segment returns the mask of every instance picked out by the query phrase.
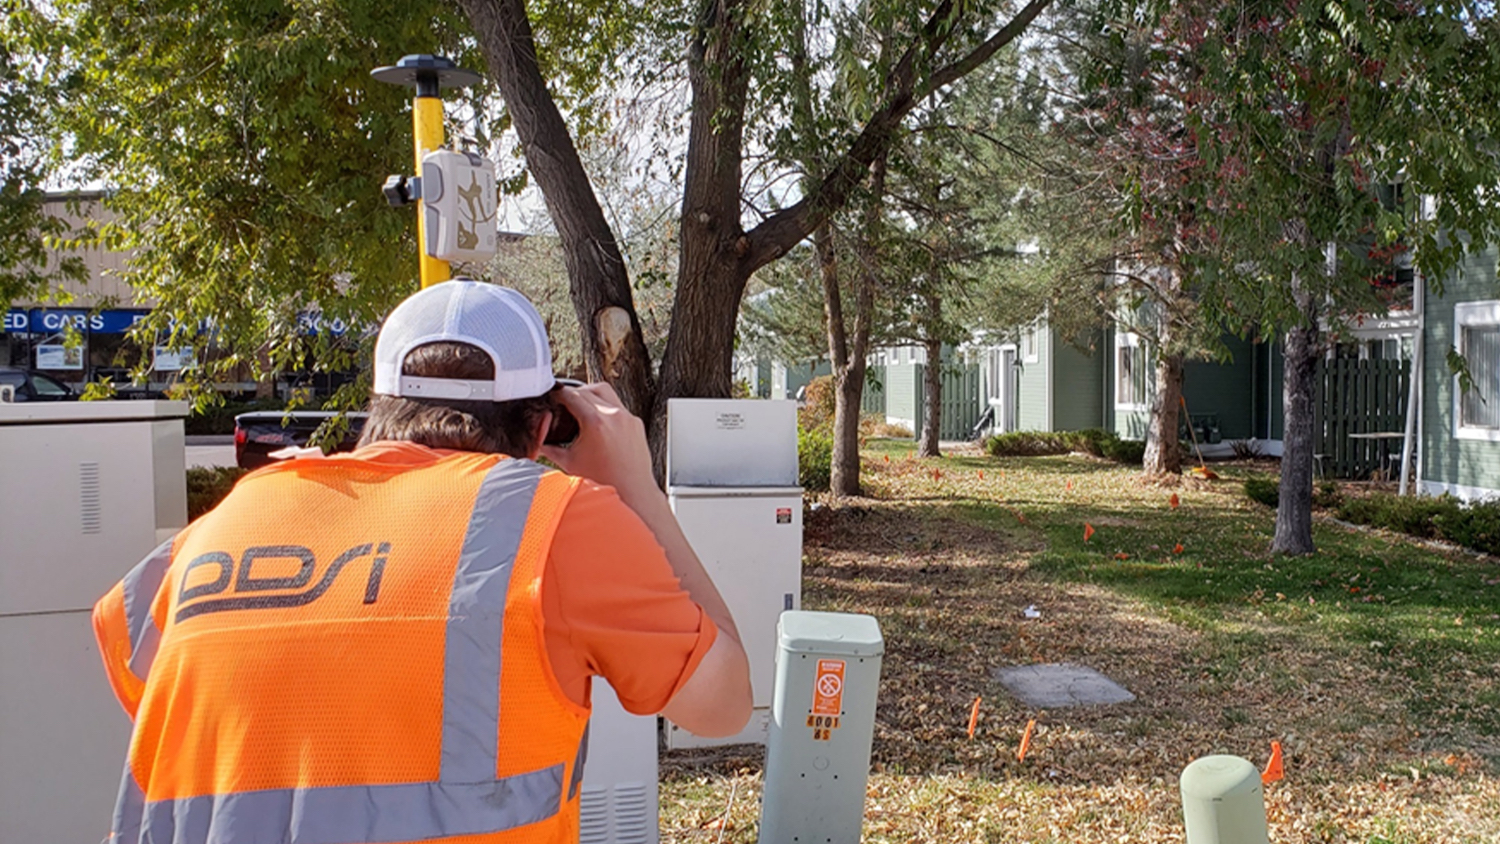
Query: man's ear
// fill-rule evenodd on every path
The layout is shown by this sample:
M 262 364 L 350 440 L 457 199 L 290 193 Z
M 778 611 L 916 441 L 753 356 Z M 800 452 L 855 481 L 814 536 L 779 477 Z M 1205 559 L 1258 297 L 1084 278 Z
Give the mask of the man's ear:
M 550 410 L 544 412 L 534 427 L 532 441 L 528 453 L 528 459 L 535 461 L 539 456 L 546 437 L 551 427 L 553 414 Z

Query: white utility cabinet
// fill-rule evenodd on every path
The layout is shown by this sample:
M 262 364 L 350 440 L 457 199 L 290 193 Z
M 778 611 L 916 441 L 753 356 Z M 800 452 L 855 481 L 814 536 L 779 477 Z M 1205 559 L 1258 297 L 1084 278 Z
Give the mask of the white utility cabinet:
M 656 717 L 634 715 L 624 709 L 610 683 L 596 676 L 592 682 L 592 710 L 580 800 L 580 844 L 659 844 L 658 801 L 658 734 Z
M 667 721 L 666 744 L 671 749 L 745 743 L 765 743 L 772 702 L 778 619 L 782 611 L 801 609 L 802 490 L 798 484 L 796 402 L 787 400 L 671 399 L 668 404 L 667 491 L 678 522 L 733 614 L 749 659 L 755 709 L 748 726 L 738 735 L 715 739 L 701 738 Z
M 91 607 L 141 559 L 187 524 L 183 421 L 189 407 L 183 402 L 113 401 L 0 404 L 0 842 L 46 842 L 50 844 L 94 844 L 107 835 L 130 734 L 130 723 L 111 693 L 92 631 Z

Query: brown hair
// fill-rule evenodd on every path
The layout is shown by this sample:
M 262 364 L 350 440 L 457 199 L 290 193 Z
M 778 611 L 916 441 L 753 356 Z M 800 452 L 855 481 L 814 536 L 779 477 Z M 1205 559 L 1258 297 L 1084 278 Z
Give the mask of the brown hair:
M 374 394 L 359 443 L 360 447 L 381 440 L 408 441 L 434 448 L 504 454 L 514 457 L 528 458 L 536 444 L 537 423 L 551 408 L 551 399 L 545 396 L 502 402 L 399 397 Z M 440 342 L 419 346 L 406 355 L 401 372 L 407 376 L 490 381 L 495 377 L 494 363 L 487 353 L 475 346 L 454 342 Z

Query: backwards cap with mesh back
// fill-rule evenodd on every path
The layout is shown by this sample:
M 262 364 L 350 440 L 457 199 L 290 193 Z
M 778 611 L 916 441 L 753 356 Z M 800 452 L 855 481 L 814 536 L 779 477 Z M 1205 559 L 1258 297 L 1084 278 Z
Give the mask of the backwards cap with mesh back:
M 499 402 L 542 396 L 555 385 L 548 340 L 542 319 L 532 304 L 521 294 L 505 287 L 464 279 L 457 279 L 430 286 L 407 298 L 393 310 L 380 330 L 375 349 L 374 392 L 382 395 L 460 400 L 487 400 Z M 459 342 L 485 350 L 494 361 L 494 381 L 415 377 L 401 374 L 403 361 L 414 348 L 435 342 Z

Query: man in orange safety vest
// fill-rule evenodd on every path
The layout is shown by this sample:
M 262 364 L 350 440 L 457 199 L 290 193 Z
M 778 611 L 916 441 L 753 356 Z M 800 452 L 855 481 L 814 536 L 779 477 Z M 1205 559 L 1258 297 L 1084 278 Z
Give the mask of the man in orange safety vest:
M 358 449 L 349 454 L 288 459 L 243 477 L 223 503 L 153 552 L 95 606 L 94 622 L 110 683 L 135 725 L 108 844 L 345 844 L 433 841 L 491 844 L 576 841 L 591 676 L 606 677 L 629 712 L 663 714 L 701 735 L 733 735 L 748 721 L 751 704 L 747 662 L 731 615 L 680 530 L 653 475 L 643 427 L 606 384 L 564 388 L 555 382 L 546 330 L 532 304 L 514 290 L 458 279 L 422 290 L 392 311 L 377 340 L 372 406 Z M 546 444 L 570 420 L 577 424 L 571 444 Z M 562 469 L 556 472 L 534 462 L 541 455 Z

